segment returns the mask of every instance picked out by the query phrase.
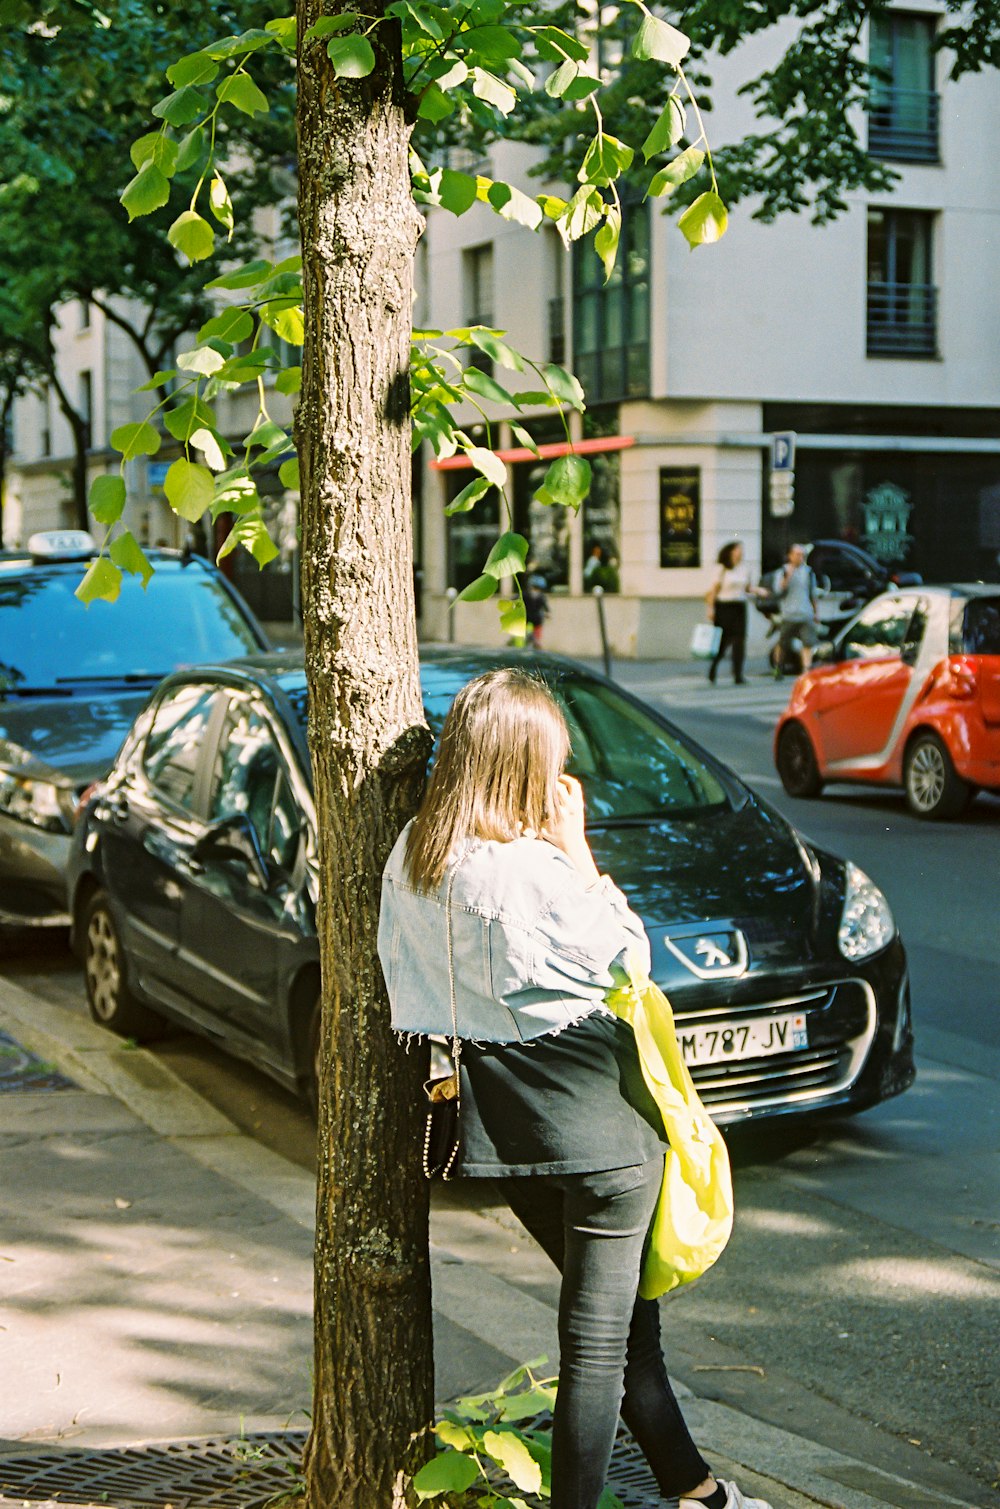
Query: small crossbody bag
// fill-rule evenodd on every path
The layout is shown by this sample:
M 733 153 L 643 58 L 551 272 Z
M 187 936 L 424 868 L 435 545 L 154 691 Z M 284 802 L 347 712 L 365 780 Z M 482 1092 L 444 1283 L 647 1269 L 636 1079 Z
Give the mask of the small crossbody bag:
M 452 1032 L 449 1051 L 442 1039 L 432 1040 L 431 1057 L 432 1076 L 423 1083 L 427 1102 L 423 1149 L 423 1171 L 427 1179 L 440 1178 L 449 1180 L 460 1149 L 460 1073 L 461 1043 L 458 1031 L 452 931 L 452 891 L 460 860 L 449 877 L 446 899 L 446 931 Z

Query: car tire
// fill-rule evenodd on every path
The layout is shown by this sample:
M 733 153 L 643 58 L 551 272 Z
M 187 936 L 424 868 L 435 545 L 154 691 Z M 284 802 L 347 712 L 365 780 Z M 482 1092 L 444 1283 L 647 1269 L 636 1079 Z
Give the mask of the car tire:
M 155 1011 L 136 1000 L 129 986 L 127 964 L 118 928 L 113 915 L 108 894 L 101 889 L 91 896 L 84 910 L 81 931 L 84 975 L 90 1013 L 94 1021 L 119 1035 L 140 1041 L 148 1041 L 160 1035 L 164 1023 Z
M 904 761 L 904 785 L 909 809 L 918 817 L 930 820 L 944 820 L 956 818 L 966 811 L 975 789 L 958 775 L 944 741 L 936 733 L 926 731 L 915 736 L 907 748 Z
M 803 726 L 797 722 L 791 722 L 783 728 L 779 737 L 776 754 L 776 765 L 784 790 L 791 796 L 804 799 L 818 797 L 822 792 L 824 783 L 820 773 L 811 739 Z

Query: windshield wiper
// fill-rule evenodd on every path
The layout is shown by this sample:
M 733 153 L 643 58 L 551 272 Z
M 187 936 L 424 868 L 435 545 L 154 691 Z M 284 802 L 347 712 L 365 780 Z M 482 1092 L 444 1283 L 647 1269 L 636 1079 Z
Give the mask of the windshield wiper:
M 69 677 L 56 677 L 56 686 L 87 684 L 114 684 L 155 683 L 162 679 L 166 672 L 123 672 L 115 675 L 89 675 Z

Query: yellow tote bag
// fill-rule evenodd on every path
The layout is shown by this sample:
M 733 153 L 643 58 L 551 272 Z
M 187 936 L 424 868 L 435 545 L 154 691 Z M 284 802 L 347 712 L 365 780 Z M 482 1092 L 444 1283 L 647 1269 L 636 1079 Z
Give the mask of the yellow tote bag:
M 649 1235 L 639 1290 L 642 1298 L 655 1299 L 680 1285 L 694 1281 L 715 1262 L 729 1239 L 733 1221 L 733 1192 L 728 1152 L 723 1138 L 700 1101 L 679 1049 L 670 1003 L 655 982 L 633 978 L 629 985 L 613 989 L 607 997 L 608 1007 L 634 1030 L 643 1077 L 660 1111 L 670 1146 L 665 1158 L 664 1179 Z

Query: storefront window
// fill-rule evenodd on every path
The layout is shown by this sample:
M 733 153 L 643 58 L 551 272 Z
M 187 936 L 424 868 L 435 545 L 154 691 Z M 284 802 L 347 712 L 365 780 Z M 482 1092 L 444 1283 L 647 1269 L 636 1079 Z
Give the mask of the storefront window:
M 546 582 L 548 589 L 569 589 L 569 546 L 570 524 L 569 509 L 560 505 L 546 505 L 537 501 L 534 495 L 542 484 L 550 462 L 546 460 L 534 459 L 515 463 L 511 466 L 515 529 L 529 540 L 528 559 Z M 527 422 L 524 427 L 538 445 L 565 442 L 566 432 L 560 419 L 546 419 Z

